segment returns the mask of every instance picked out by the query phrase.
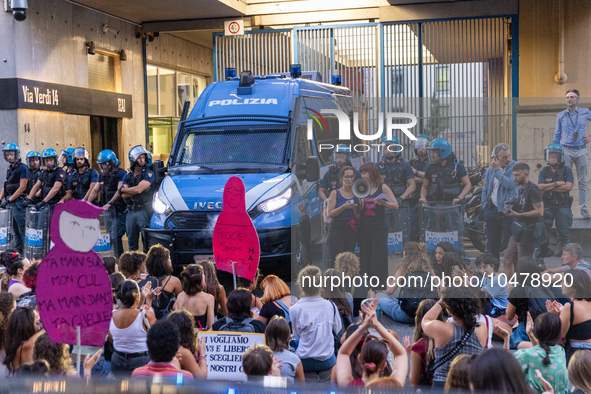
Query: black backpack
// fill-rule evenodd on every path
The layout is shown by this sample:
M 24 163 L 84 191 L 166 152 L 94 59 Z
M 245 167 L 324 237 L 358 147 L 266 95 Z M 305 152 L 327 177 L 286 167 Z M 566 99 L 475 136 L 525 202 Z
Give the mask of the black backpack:
M 227 316 L 226 318 L 226 323 L 218 329 L 221 331 L 238 332 L 251 333 L 255 333 L 255 329 L 253 325 L 249 324 L 254 320 L 251 318 L 246 318 L 240 322 L 235 321 Z
M 556 300 L 555 294 L 553 292 L 550 288 L 542 286 L 536 286 L 526 285 L 524 287 L 526 295 L 528 299 L 528 310 L 534 322 L 538 316 L 542 314 L 547 312 L 546 305 L 546 301 L 548 300 L 552 301 Z
M 342 323 L 341 329 L 336 335 L 333 331 L 334 352 L 336 356 L 341 346 L 341 336 L 345 333 L 347 328 L 352 324 L 352 319 L 350 316 L 346 316 L 343 312 L 338 310 L 334 302 L 330 301 L 332 305 L 334 314 L 338 313 L 341 319 L 341 325 Z
M 414 271 L 406 274 L 406 286 L 401 288 L 399 297 L 400 301 L 400 308 L 409 316 L 414 318 L 420 303 L 425 299 L 438 299 L 437 288 L 431 289 L 430 274 L 426 272 L 418 271 Z

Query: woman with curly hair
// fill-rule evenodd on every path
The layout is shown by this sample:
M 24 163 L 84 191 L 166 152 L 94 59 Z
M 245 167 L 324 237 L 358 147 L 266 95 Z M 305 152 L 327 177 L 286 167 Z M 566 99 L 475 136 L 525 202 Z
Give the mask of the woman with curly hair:
M 358 275 L 360 267 L 360 262 L 358 256 L 351 252 L 341 252 L 336 257 L 335 264 L 335 268 L 340 274 L 345 276 L 351 278 L 351 282 L 354 277 Z M 354 303 L 351 292 L 353 291 L 353 286 L 351 283 L 351 288 L 343 289 L 347 298 L 349 302 L 350 307 L 353 313 L 352 319 L 354 323 L 358 322 L 359 320 L 358 310 L 354 307 Z
M 77 375 L 76 370 L 70 357 L 69 346 L 65 344 L 52 342 L 47 333 L 45 333 L 39 337 L 35 343 L 33 355 L 35 360 L 45 360 L 49 365 L 49 375 L 58 375 L 75 376 Z M 84 361 L 84 376 L 90 376 L 92 368 L 96 363 L 102 352 L 101 348 L 93 355 L 87 355 Z
M 29 266 L 29 260 L 25 258 L 15 249 L 9 249 L 2 253 L 0 257 L 0 265 L 6 267 L 6 269 L 3 280 L 3 288 L 5 283 L 8 278 L 8 286 L 3 290 L 13 294 L 17 300 L 21 295 L 30 291 L 31 289 L 24 284 L 23 279 L 24 272 L 26 271 Z
M 221 318 L 227 316 L 228 312 L 227 307 L 227 298 L 225 288 L 219 283 L 215 266 L 210 260 L 204 260 L 198 263 L 202 268 L 206 279 L 205 292 L 212 295 L 214 298 L 215 311 L 217 318 Z
M 5 340 L 5 350 L 6 354 L 3 363 L 7 368 L 9 373 L 12 374 L 17 371 L 21 364 L 27 363 L 33 361 L 33 351 L 36 340 L 46 331 L 40 329 L 40 319 L 38 313 L 31 308 L 27 307 L 17 307 L 9 316 Z
M 197 347 L 195 340 L 195 323 L 192 315 L 187 310 L 180 310 L 170 313 L 166 319 L 171 322 L 179 328 L 180 338 L 180 346 L 178 351 L 182 356 L 180 359 L 180 369 L 191 372 L 195 378 L 203 379 L 207 379 L 207 370 L 205 348 L 205 339 L 201 337 Z
M 426 243 L 409 242 L 404 245 L 403 254 L 403 260 L 395 274 L 394 280 L 389 280 L 388 287 L 385 294 L 380 292 L 376 295 L 379 300 L 379 304 L 383 312 L 397 322 L 410 324 L 414 322 L 416 311 L 422 299 L 438 298 L 437 292 L 431 290 L 431 284 L 428 277 L 433 274 L 426 249 Z M 398 298 L 391 297 L 398 287 L 401 284 L 400 294 Z
M 179 295 L 177 300 L 173 308 L 177 310 L 185 309 L 193 316 L 196 330 L 203 331 L 211 330 L 214 323 L 214 299 L 212 295 L 204 292 L 206 278 L 200 265 L 191 264 L 181 273 L 182 285 L 182 291 Z
M 121 255 L 119 262 L 119 271 L 126 277 L 124 278 L 134 280 L 138 283 L 145 278 L 146 264 L 145 266 L 146 254 L 139 252 L 126 252 Z
M 442 298 L 424 316 L 421 325 L 425 334 L 435 341 L 435 353 L 434 364 L 430 369 L 434 371 L 433 382 L 433 388 L 444 388 L 452 359 L 456 355 L 463 354 L 476 355 L 482 352 L 487 343 L 488 337 L 488 330 L 486 326 L 478 323 L 477 319 L 481 312 L 479 296 L 474 289 L 466 287 L 455 287 L 446 288 Z M 453 319 L 452 322 L 443 322 L 438 319 L 443 307 Z

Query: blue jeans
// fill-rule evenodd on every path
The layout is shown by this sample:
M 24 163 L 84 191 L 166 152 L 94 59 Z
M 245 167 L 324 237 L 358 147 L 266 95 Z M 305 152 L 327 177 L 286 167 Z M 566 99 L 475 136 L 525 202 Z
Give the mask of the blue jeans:
M 111 371 L 114 375 L 119 376 L 126 376 L 130 377 L 134 369 L 147 365 L 151 358 L 147 355 L 142 357 L 131 358 L 127 359 L 123 357 L 116 353 L 113 353 L 111 360 Z
M 128 240 L 129 251 L 137 251 L 139 247 L 139 238 L 141 233 L 141 229 L 149 226 L 150 221 L 149 220 L 147 212 L 144 210 L 128 210 L 126 216 L 126 229 Z
M 571 242 L 569 230 L 572 225 L 572 221 L 573 217 L 571 208 L 567 205 L 563 205 L 553 206 L 544 204 L 544 220 L 546 227 L 550 230 L 554 222 L 556 226 L 557 234 L 561 246 L 565 246 Z
M 126 213 L 125 208 L 121 210 L 116 210 L 116 215 L 117 237 L 117 257 L 119 258 L 124 251 L 123 242 L 122 238 L 126 232 Z
M 23 199 L 20 198 L 13 202 L 12 203 L 12 207 L 13 225 L 12 225 L 14 237 L 14 248 L 22 252 L 23 252 L 24 243 L 25 235 L 25 231 L 26 209 L 23 205 Z
M 332 368 L 336 363 L 336 358 L 334 353 L 329 359 L 322 361 L 312 358 L 302 358 L 301 360 L 303 368 L 305 372 L 318 372 Z
M 400 323 L 411 324 L 415 322 L 414 317 L 411 317 L 402 310 L 400 306 L 401 302 L 399 299 L 388 296 L 386 293 L 377 293 L 376 296 L 378 299 L 379 305 L 384 313 L 391 317 L 395 321 Z
M 519 322 L 518 328 L 511 334 L 510 339 L 510 348 L 513 349 L 517 349 L 517 346 L 522 342 L 526 341 L 530 341 L 529 337 L 526 332 L 526 326 L 524 322 Z
M 502 236 L 504 232 L 505 238 L 504 246 L 506 249 L 511 233 L 511 225 L 515 219 L 509 217 L 501 218 L 498 211 L 497 207 L 489 203 L 484 209 L 484 215 L 486 227 L 487 245 L 487 250 L 498 260 L 500 260 L 500 250 L 505 248 L 501 248 Z

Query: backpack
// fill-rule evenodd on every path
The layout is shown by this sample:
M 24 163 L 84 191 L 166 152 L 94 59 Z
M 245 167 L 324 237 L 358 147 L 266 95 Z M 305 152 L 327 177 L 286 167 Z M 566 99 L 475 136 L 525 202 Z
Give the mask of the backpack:
M 278 299 L 274 301 L 281 307 L 282 311 L 283 309 L 285 319 L 288 324 L 290 324 L 290 328 L 291 326 L 291 320 L 289 312 L 289 308 L 280 300 Z M 291 297 L 292 305 L 295 304 L 295 299 L 292 295 Z
M 555 295 L 550 288 L 541 286 L 534 286 L 526 285 L 524 287 L 526 295 L 528 299 L 528 310 L 534 322 L 538 316 L 542 314 L 547 312 L 546 305 L 546 301 L 548 300 L 552 301 L 556 300 Z
M 232 319 L 226 316 L 226 323 L 218 329 L 221 331 L 239 332 L 250 333 L 255 333 L 255 329 L 253 325 L 249 324 L 254 320 L 251 318 L 246 318 L 240 322 L 236 322 Z
M 429 278 L 430 274 L 426 272 L 416 271 L 406 274 L 406 286 L 401 288 L 399 297 L 401 310 L 409 316 L 414 318 L 420 303 L 425 299 L 438 299 L 437 289 L 431 290 Z M 417 277 L 416 281 L 414 279 L 410 281 L 410 277 Z M 423 287 L 419 286 L 417 285 L 423 284 Z M 421 280 L 417 278 L 421 276 Z M 415 282 L 417 286 L 414 286 Z
M 347 328 L 352 324 L 352 318 L 346 315 L 342 312 L 338 310 L 334 302 L 330 301 L 332 305 L 333 309 L 333 313 L 335 314 L 339 313 L 341 320 L 341 329 L 336 335 L 333 330 L 334 352 L 336 356 L 341 346 L 341 336 L 345 333 Z

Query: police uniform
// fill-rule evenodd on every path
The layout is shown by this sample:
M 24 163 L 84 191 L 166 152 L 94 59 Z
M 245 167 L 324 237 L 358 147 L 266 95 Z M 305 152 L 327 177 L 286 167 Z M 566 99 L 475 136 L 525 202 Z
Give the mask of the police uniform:
M 12 226 L 15 242 L 14 248 L 22 251 L 25 234 L 25 226 L 26 212 L 23 203 L 26 196 L 25 191 L 17 199 L 11 202 L 12 206 L 12 211 L 13 221 Z M 8 166 L 6 178 L 4 185 L 4 193 L 6 198 L 10 197 L 19 189 L 21 179 L 28 179 L 28 167 L 20 161 L 20 160 Z
M 84 198 L 89 189 L 91 184 L 98 182 L 99 176 L 97 171 L 88 167 L 87 166 L 81 174 L 78 170 L 74 171 L 69 178 L 68 189 L 73 191 L 73 198 L 81 200 Z
M 124 199 L 127 206 L 126 226 L 126 230 L 128 237 L 128 245 L 130 251 L 138 250 L 139 244 L 139 238 L 142 228 L 149 227 L 150 219 L 148 213 L 148 206 L 151 202 L 151 186 L 141 193 Z M 135 176 L 133 168 L 127 173 L 122 184 L 132 187 L 138 186 L 144 180 L 152 184 L 154 180 L 154 173 L 145 164 Z
M 407 180 L 415 178 L 410 165 L 401 158 L 397 158 L 394 162 L 390 163 L 384 159 L 380 160 L 377 165 L 380 175 L 384 177 L 383 182 L 390 187 L 396 198 L 398 198 L 405 193 L 407 187 Z
M 572 198 L 568 192 L 544 191 L 543 193 L 544 211 L 544 220 L 547 228 L 551 229 L 554 221 L 555 221 L 559 241 L 563 247 L 570 242 L 570 237 L 569 230 L 572 224 L 572 209 L 571 211 Z M 566 182 L 575 182 L 571 168 L 566 166 L 562 162 L 556 171 L 553 171 L 550 165 L 545 166 L 539 174 L 538 184 L 552 184 L 559 181 Z
M 118 182 L 124 182 L 127 172 L 119 167 L 115 167 L 110 173 L 101 173 L 99 177 L 99 181 L 101 184 L 101 192 L 100 196 L 101 206 L 106 205 L 114 196 L 118 190 Z M 119 256 L 124 252 L 122 238 L 126 231 L 126 205 L 122 198 L 112 204 L 113 209 L 115 209 L 116 216 L 117 236 L 117 252 Z
M 28 181 L 27 188 L 24 196 L 28 196 L 40 177 L 42 171 L 39 169 L 35 170 L 31 170 L 29 167 L 28 176 Z M 36 204 L 40 202 L 40 198 L 36 196 L 33 196 L 32 203 L 32 204 Z
M 468 174 L 463 165 L 453 155 L 447 158 L 444 166 L 438 164 L 429 164 L 425 172 L 425 177 L 429 182 L 427 197 L 427 201 L 440 201 L 451 202 L 461 194 L 462 188 L 461 179 Z
M 421 178 L 415 177 L 416 185 L 416 189 L 408 199 L 408 202 L 410 210 L 410 237 L 411 241 L 420 242 L 419 210 L 420 206 L 419 200 L 423 182 Z M 411 167 L 415 169 L 416 171 L 425 172 L 429 162 L 426 155 L 424 161 L 417 157 L 412 159 L 409 163 Z
M 60 168 L 57 168 L 53 170 L 48 170 L 46 169 L 42 171 L 39 176 L 39 180 L 42 182 L 41 189 L 41 200 L 44 200 L 45 198 L 54 187 L 55 182 L 62 182 L 62 186 L 58 192 L 48 203 L 49 205 L 54 206 L 65 196 L 66 192 L 65 180 L 66 176 L 64 170 Z
M 332 165 L 323 177 L 320 183 L 320 187 L 326 189 L 325 192 L 326 197 L 328 198 L 333 190 L 340 189 L 338 188 L 342 187 L 340 180 L 340 172 L 342 167 L 337 167 L 336 165 Z M 346 162 L 343 166 L 350 166 L 354 168 L 355 173 L 355 180 L 360 179 L 361 175 L 357 169 L 355 169 L 350 162 Z

